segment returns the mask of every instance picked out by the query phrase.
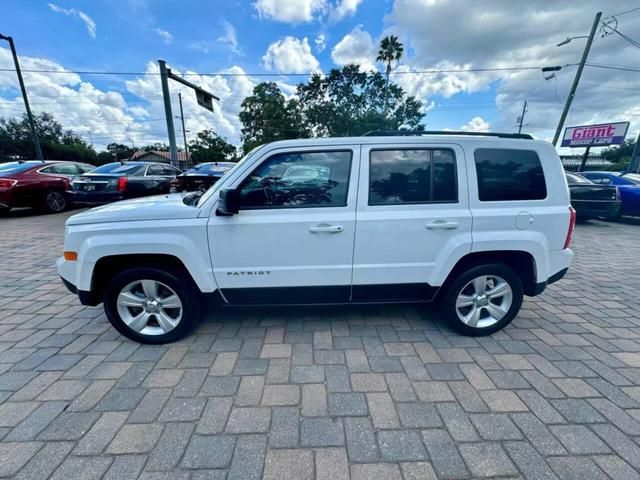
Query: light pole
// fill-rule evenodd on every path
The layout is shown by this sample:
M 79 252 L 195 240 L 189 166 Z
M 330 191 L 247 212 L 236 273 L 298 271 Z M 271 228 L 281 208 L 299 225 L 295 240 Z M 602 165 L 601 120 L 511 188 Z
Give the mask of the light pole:
M 0 34 L 0 39 L 5 40 L 9 43 L 12 54 L 17 75 L 23 98 L 33 140 L 37 159 L 40 161 L 44 162 L 43 156 L 41 148 L 35 127 L 35 125 L 28 100 L 26 89 L 19 64 L 18 58 L 13 40 L 11 36 L 7 36 Z
M 593 22 L 590 34 L 586 36 L 570 37 L 556 45 L 559 46 L 565 45 L 575 38 L 587 38 L 587 40 L 583 54 L 577 70 L 570 92 L 568 96 L 562 113 L 553 139 L 553 145 L 556 146 L 573 99 L 584 67 L 599 23 L 601 18 L 602 12 L 597 12 Z

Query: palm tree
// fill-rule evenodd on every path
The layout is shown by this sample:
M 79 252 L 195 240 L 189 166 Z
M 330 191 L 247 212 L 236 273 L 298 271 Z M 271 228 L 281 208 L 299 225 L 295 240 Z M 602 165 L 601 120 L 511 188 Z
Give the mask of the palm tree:
M 403 46 L 395 35 L 385 37 L 381 40 L 377 58 L 375 60 L 382 63 L 386 63 L 386 80 L 385 93 L 384 106 L 385 116 L 387 111 L 387 104 L 389 80 L 391 69 L 391 63 L 394 61 L 399 61 L 403 53 Z

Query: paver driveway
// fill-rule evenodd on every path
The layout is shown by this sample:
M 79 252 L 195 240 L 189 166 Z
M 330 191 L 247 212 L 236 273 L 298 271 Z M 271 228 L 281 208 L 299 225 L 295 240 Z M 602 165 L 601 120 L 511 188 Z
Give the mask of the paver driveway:
M 62 247 L 63 222 L 69 214 L 49 216 L 19 216 L 0 220 L 0 477 L 74 479 L 112 478 L 243 479 L 369 478 L 410 479 L 496 477 L 618 479 L 640 478 L 640 224 L 579 224 L 575 238 L 576 261 L 567 278 L 536 299 L 528 299 L 520 316 L 504 331 L 488 338 L 474 339 L 454 335 L 429 309 L 408 307 L 242 310 L 204 321 L 193 336 L 169 346 L 141 346 L 122 338 L 110 327 L 99 308 L 84 308 L 58 282 L 53 264 Z

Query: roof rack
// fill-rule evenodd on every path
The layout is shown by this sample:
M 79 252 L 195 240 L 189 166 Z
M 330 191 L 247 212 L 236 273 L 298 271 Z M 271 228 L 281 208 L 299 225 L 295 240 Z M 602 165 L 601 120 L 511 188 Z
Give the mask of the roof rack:
M 474 136 L 491 137 L 517 139 L 526 139 L 533 140 L 532 136 L 528 134 L 514 133 L 486 132 L 451 131 L 433 131 L 419 130 L 415 131 L 397 130 L 373 130 L 365 133 L 361 136 L 408 136 L 431 135 L 457 135 Z

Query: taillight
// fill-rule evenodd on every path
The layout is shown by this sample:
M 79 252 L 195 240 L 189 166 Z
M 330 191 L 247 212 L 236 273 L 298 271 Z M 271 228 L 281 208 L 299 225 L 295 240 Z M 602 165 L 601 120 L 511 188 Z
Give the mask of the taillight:
M 568 229 L 563 249 L 567 249 L 570 245 L 575 226 L 576 220 L 576 211 L 570 205 L 569 209 L 570 213 L 570 220 Z
M 116 190 L 120 192 L 124 192 L 126 189 L 127 184 L 128 182 L 128 178 L 126 177 L 119 177 L 117 183 Z
M 4 190 L 12 188 L 12 187 L 18 183 L 18 181 L 13 179 L 8 179 L 0 178 L 0 190 Z

